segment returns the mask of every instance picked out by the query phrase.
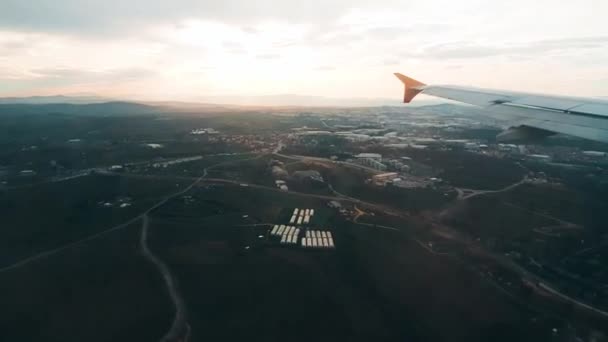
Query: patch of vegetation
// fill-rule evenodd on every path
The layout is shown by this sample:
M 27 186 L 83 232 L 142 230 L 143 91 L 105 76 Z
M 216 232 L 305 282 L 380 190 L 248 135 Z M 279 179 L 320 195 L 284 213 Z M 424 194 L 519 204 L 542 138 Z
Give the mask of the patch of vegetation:
M 173 307 L 170 301 L 161 276 L 156 270 L 141 254 L 139 247 L 140 221 L 124 229 L 76 246 L 18 268 L 0 274 L 0 289 L 3 298 L 0 313 L 0 341 L 56 341 L 75 342 L 88 341 L 92 342 L 119 341 L 158 341 L 169 328 L 173 318 Z
M 0 234 L 0 261 L 4 266 L 30 256 L 83 238 L 124 222 L 141 213 L 165 196 L 182 188 L 187 182 L 138 179 L 133 179 L 117 176 L 100 176 L 96 175 L 77 178 L 62 182 L 48 183 L 37 186 L 0 191 L 0 215 L 4 218 Z M 121 207 L 125 202 L 130 205 Z

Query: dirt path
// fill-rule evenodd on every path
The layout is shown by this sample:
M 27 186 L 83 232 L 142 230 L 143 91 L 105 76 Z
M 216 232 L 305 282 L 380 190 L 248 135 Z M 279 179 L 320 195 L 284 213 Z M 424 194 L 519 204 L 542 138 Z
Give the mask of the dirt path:
M 169 267 L 157 256 L 148 247 L 149 215 L 145 213 L 142 218 L 142 225 L 140 241 L 140 246 L 144 256 L 148 260 L 155 266 L 163 278 L 168 292 L 175 309 L 175 315 L 170 328 L 160 341 L 187 341 L 189 326 L 186 317 L 186 310 L 184 302 L 179 292 L 174 278 L 170 271 Z

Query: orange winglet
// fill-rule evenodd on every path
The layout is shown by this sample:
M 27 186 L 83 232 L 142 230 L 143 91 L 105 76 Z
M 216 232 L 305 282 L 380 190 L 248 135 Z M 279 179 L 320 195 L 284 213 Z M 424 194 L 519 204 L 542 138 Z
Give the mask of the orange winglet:
M 427 85 L 423 83 L 411 78 L 399 73 L 394 73 L 395 76 L 404 83 L 405 87 L 404 98 L 404 103 L 408 103 L 419 93 L 424 90 L 424 86 Z

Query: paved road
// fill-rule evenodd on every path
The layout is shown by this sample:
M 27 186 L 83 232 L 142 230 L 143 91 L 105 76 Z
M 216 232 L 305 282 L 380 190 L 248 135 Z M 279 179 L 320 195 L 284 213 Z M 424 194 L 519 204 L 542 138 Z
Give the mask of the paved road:
M 2 190 L 11 190 L 29 188 L 35 187 L 46 184 L 52 183 L 61 182 L 82 177 L 87 176 L 93 171 L 97 169 L 83 169 L 85 170 L 80 170 L 69 175 L 59 176 L 50 178 L 46 180 L 34 183 L 20 185 L 14 186 L 7 186 L 0 188 Z
M 217 178 L 206 178 L 200 183 L 221 183 L 241 186 L 245 185 L 249 188 L 259 189 L 293 195 L 305 197 L 322 199 L 327 200 L 333 200 L 358 204 L 379 211 L 392 216 L 405 217 L 409 216 L 407 214 L 393 209 L 386 206 L 364 201 L 350 197 L 339 197 L 326 195 L 322 195 L 298 192 L 290 190 L 288 191 L 281 190 L 275 187 L 264 186 L 255 184 L 243 183 L 239 181 Z
M 202 183 L 215 183 L 228 184 L 237 186 L 241 186 L 245 185 L 249 188 L 259 189 L 293 195 L 328 200 L 333 200 L 354 203 L 373 209 L 379 210 L 389 215 L 402 217 L 407 216 L 407 214 L 393 209 L 386 206 L 368 202 L 341 194 L 338 196 L 322 195 L 298 192 L 290 190 L 286 191 L 273 187 L 248 183 L 244 183 L 243 181 L 220 178 L 205 178 L 197 182 L 197 186 L 201 186 Z M 165 180 L 169 179 L 174 180 L 194 180 L 194 177 L 180 176 L 156 175 L 148 175 L 124 173 L 115 173 L 106 171 L 101 174 L 143 179 L 161 179 Z
M 335 161 L 327 158 L 307 156 L 295 155 L 286 155 L 278 153 L 273 153 L 277 156 L 287 159 L 302 161 L 306 161 L 306 160 L 322 162 L 346 166 L 366 171 L 373 174 L 378 174 L 383 172 L 366 166 L 342 161 Z
M 477 196 L 494 193 L 499 193 L 509 191 L 522 184 L 526 183 L 529 179 L 527 177 L 523 177 L 520 181 L 517 182 L 498 190 L 480 190 L 464 188 L 455 188 L 458 194 L 458 200 L 464 200 L 469 199 Z

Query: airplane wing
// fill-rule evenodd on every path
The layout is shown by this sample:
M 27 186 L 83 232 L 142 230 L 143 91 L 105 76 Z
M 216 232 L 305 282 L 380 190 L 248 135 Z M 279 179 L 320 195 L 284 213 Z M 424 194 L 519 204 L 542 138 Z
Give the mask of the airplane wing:
M 399 73 L 394 74 L 405 84 L 404 102 L 408 103 L 419 93 L 440 97 L 477 106 L 487 109 L 487 113 L 491 116 L 508 122 L 513 127 L 497 136 L 498 140 L 514 140 L 536 138 L 553 134 L 560 133 L 597 141 L 608 143 L 608 101 L 599 99 L 562 96 L 555 96 L 467 87 L 447 85 L 428 85 Z

